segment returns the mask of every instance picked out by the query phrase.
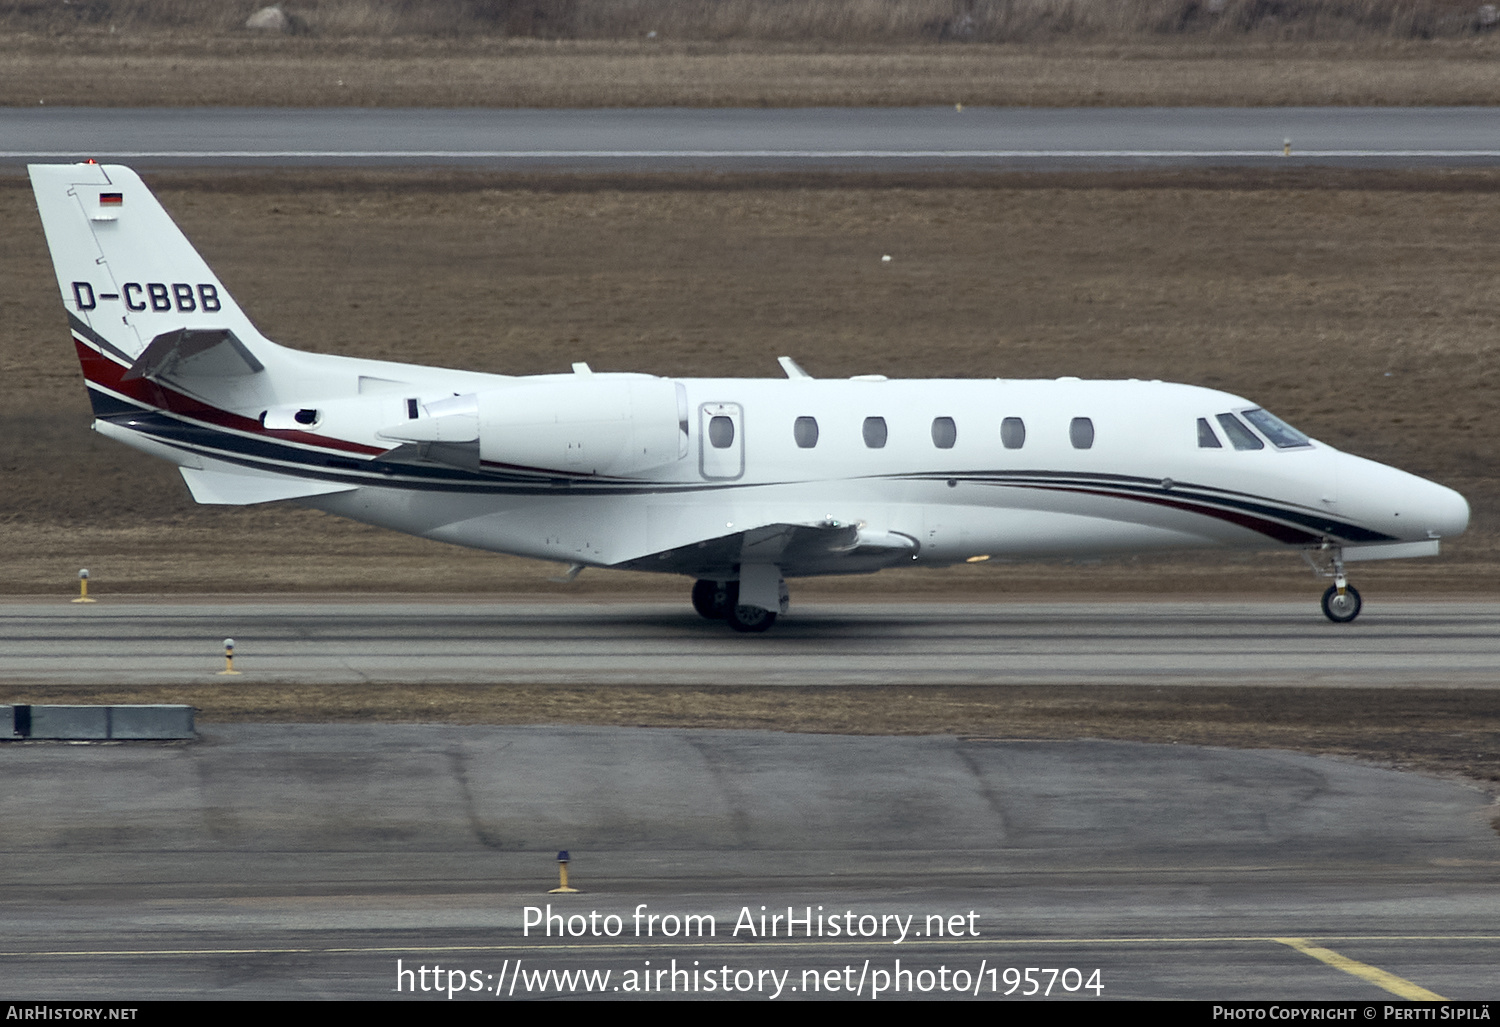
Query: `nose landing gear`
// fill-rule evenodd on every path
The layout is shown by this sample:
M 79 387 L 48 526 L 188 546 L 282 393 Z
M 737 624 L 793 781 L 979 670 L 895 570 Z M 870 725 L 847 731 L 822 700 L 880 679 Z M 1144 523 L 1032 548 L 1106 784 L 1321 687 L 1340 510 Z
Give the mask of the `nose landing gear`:
M 1325 545 L 1324 549 L 1316 551 L 1324 556 L 1321 563 L 1308 551 L 1303 551 L 1304 558 L 1316 575 L 1334 578 L 1334 584 L 1328 587 L 1322 597 L 1321 604 L 1324 615 L 1334 623 L 1349 623 L 1358 616 L 1362 608 L 1362 599 L 1357 589 L 1347 584 L 1341 547 Z

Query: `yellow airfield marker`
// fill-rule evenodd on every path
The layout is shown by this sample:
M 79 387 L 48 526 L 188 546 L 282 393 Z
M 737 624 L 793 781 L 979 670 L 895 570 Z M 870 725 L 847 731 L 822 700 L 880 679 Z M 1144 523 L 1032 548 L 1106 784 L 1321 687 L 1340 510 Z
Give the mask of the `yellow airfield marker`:
M 225 638 L 224 643 L 225 669 L 217 673 L 216 676 L 235 675 L 242 673 L 233 669 L 233 658 L 234 642 L 232 638 Z
M 70 601 L 74 603 L 93 603 L 97 600 L 88 597 L 87 589 L 89 574 L 88 569 L 81 569 L 79 572 L 80 588 L 80 596 Z
M 579 893 L 578 889 L 569 887 L 567 867 L 570 860 L 569 852 L 565 850 L 558 853 L 558 859 L 560 879 L 559 887 L 548 891 L 548 894 L 566 894 Z

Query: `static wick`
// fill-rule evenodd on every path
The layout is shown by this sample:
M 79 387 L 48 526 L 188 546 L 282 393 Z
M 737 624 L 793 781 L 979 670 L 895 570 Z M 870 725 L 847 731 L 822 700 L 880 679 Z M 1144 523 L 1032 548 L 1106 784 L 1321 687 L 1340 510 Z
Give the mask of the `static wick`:
M 88 597 L 88 584 L 89 572 L 86 568 L 79 571 L 80 589 L 80 596 L 71 601 L 74 603 L 93 603 L 97 600 Z
M 558 888 L 549 890 L 548 894 L 564 894 L 579 893 L 577 889 L 568 886 L 568 873 L 567 869 L 570 858 L 568 850 L 563 850 L 558 853 L 557 859 L 559 866 L 560 884 Z
M 225 665 L 225 669 L 217 673 L 216 676 L 237 675 L 241 673 L 233 668 L 233 662 L 234 642 L 232 638 L 226 638 L 223 643 L 224 649 Z

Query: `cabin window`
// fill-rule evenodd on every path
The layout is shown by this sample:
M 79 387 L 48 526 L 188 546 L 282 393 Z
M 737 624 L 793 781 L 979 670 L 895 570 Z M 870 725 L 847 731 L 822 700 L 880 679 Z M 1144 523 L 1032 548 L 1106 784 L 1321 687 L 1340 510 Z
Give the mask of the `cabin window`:
M 1222 444 L 1208 422 L 1207 418 L 1197 418 L 1197 436 L 1199 448 L 1222 448 Z
M 797 417 L 794 423 L 794 437 L 796 444 L 799 448 L 810 449 L 816 446 L 819 435 L 819 430 L 816 418 L 809 416 Z
M 415 398 L 406 398 L 406 406 L 408 419 L 419 419 L 419 401 Z
M 1293 448 L 1311 446 L 1311 441 L 1307 436 L 1265 410 L 1257 408 L 1243 412 L 1243 416 L 1278 448 Z
M 735 432 L 733 420 L 727 416 L 719 415 L 711 418 L 709 424 L 709 440 L 712 447 L 718 449 L 729 449 L 733 444 Z
M 957 433 L 956 424 L 952 417 L 938 417 L 933 420 L 931 428 L 932 439 L 935 446 L 941 449 L 952 449 L 956 442 Z
M 1259 450 L 1264 448 L 1264 443 L 1240 421 L 1232 413 L 1223 413 L 1216 416 L 1225 433 L 1236 450 Z
M 863 423 L 862 430 L 864 442 L 868 448 L 879 449 L 886 445 L 888 434 L 886 423 L 884 417 L 866 417 Z
M 1006 449 L 1019 449 L 1023 447 L 1025 441 L 1026 433 L 1024 422 L 1020 417 L 1007 417 L 1002 420 L 1001 427 L 1001 441 Z
M 1084 417 L 1075 417 L 1070 421 L 1069 436 L 1073 447 L 1077 449 L 1088 449 L 1092 447 L 1094 440 L 1094 427 L 1090 418 Z

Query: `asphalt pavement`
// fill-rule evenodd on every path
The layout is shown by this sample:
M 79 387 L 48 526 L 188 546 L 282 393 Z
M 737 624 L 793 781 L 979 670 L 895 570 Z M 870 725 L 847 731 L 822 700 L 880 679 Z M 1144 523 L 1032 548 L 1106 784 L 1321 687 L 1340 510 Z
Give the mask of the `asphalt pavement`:
M 718 171 L 995 169 L 1105 169 L 1126 167 L 1285 166 L 1328 165 L 1356 167 L 1487 166 L 1500 161 L 1500 108 L 833 108 L 733 109 L 664 108 L 591 110 L 182 108 L 178 109 L 10 108 L 0 108 L 0 167 L 94 159 L 140 166 L 463 166 L 522 171 Z
M 1500 662 L 1500 602 L 1391 600 L 1368 589 L 1361 618 L 1346 626 L 1329 623 L 1318 610 L 1319 583 L 1310 577 L 1308 598 L 1300 603 L 1253 600 L 1072 602 L 868 603 L 797 602 L 765 635 L 747 636 L 693 614 L 685 592 L 681 603 L 530 601 L 469 597 L 352 600 L 345 596 L 282 600 L 223 597 L 112 597 L 100 590 L 95 605 L 72 604 L 67 598 L 0 600 L 0 680 L 16 683 L 147 684 L 209 681 L 222 666 L 222 640 L 236 641 L 236 666 L 246 682 L 361 683 L 491 682 L 629 684 L 1185 684 L 1497 687 Z

